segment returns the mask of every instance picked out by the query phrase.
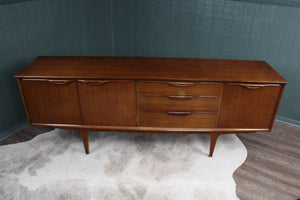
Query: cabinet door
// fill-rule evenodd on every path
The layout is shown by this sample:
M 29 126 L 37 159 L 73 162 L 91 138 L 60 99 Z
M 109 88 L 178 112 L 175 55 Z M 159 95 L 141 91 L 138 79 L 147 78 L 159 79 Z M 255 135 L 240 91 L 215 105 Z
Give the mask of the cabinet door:
M 224 84 L 222 104 L 220 116 L 219 121 L 219 128 L 262 128 L 267 129 L 271 127 L 273 116 L 276 112 L 278 99 L 280 98 L 281 88 L 280 84 L 252 84 L 234 83 Z
M 81 120 L 79 108 L 78 97 L 76 86 L 76 82 L 72 80 L 61 80 L 39 79 L 23 79 L 21 82 L 23 92 L 26 105 L 28 110 L 29 116 L 31 123 L 61 124 L 80 124 Z
M 81 110 L 82 116 L 83 124 L 88 125 L 120 126 L 136 126 L 136 86 L 135 82 L 131 81 L 114 81 L 92 80 L 78 80 L 78 87 Z

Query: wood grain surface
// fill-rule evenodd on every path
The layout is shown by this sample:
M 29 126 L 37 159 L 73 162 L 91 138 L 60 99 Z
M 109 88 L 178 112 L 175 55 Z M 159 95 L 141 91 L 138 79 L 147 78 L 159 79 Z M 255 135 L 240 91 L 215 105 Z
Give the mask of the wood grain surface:
M 183 96 L 161 95 L 147 95 L 141 94 L 139 98 L 140 98 L 140 101 L 139 106 L 141 110 L 159 110 L 163 108 L 167 110 L 175 110 L 179 108 L 183 108 L 189 110 L 218 110 L 218 108 L 220 100 L 217 96 Z
M 300 128 L 275 121 L 272 133 L 264 133 L 238 134 L 238 136 L 247 148 L 248 152 L 248 156 L 245 162 L 234 172 L 234 178 L 237 184 L 237 194 L 241 200 L 295 200 L 300 198 Z
M 263 85 L 257 86 L 257 84 L 247 84 L 244 88 L 244 84 L 236 85 L 228 84 L 224 84 L 224 90 L 219 123 L 219 127 L 228 128 L 265 128 L 267 127 L 272 128 L 271 123 L 273 123 L 273 119 L 274 113 L 276 109 L 277 103 L 280 99 L 281 85 L 272 86 L 268 86 Z
M 27 115 L 29 125 L 40 125 L 74 129 L 81 128 L 108 130 L 141 130 L 154 132 L 158 128 L 164 132 L 169 132 L 173 129 L 177 133 L 180 128 L 182 133 L 187 133 L 186 129 L 199 129 L 194 132 L 214 132 L 221 134 L 223 129 L 235 129 L 234 133 L 246 128 L 248 132 L 260 129 L 271 130 L 276 114 L 286 80 L 282 77 L 264 61 L 205 59 L 186 58 L 126 57 L 58 57 L 38 57 L 16 75 Z M 213 148 L 218 134 L 210 134 Z M 84 147 L 88 149 L 88 140 L 83 130 Z M 213 149 L 212 147 L 209 154 L 212 155 Z M 191 101 L 187 103 L 182 101 Z
M 184 110 L 180 111 L 146 111 L 140 110 L 139 122 L 140 126 L 149 127 L 161 127 L 168 128 L 168 127 L 175 128 L 215 128 L 216 124 L 217 115 L 217 111 L 204 111 L 192 112 Z
M 91 79 L 95 78 L 100 79 L 115 79 L 164 80 L 183 80 L 220 81 L 257 82 L 288 83 L 285 79 L 264 61 L 231 60 L 217 59 L 178 58 L 163 58 L 131 57 L 46 57 L 38 57 L 27 66 L 14 76 L 17 78 L 77 78 Z
M 109 81 L 99 82 L 96 80 L 91 80 L 88 82 L 78 81 L 78 91 L 80 104 L 80 108 L 82 117 L 82 124 L 87 125 L 127 126 L 136 126 L 136 83 L 132 81 L 121 82 L 119 81 Z
M 79 108 L 79 104 L 77 91 L 76 82 L 71 80 L 55 80 L 49 79 L 45 80 L 31 79 L 22 79 L 21 84 L 22 92 L 24 95 L 25 106 L 28 112 L 27 116 L 29 117 L 28 121 L 35 123 L 54 123 L 77 124 L 81 124 L 81 116 Z

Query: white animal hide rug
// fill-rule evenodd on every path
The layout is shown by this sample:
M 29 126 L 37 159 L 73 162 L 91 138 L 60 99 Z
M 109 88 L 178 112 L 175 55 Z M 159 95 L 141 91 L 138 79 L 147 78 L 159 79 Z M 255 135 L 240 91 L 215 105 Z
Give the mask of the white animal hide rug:
M 243 163 L 247 156 L 247 151 L 236 135 L 221 135 L 218 139 L 213 157 L 209 159 L 208 155 L 210 140 L 208 134 L 163 134 L 141 133 L 116 133 L 90 132 L 90 155 L 85 155 L 83 144 L 78 132 L 56 129 L 50 132 L 39 135 L 30 141 L 0 147 L 0 200 L 7 200 L 49 200 L 59 199 L 86 200 L 191 200 L 229 200 L 238 199 L 235 193 L 235 183 L 232 176 L 234 171 Z

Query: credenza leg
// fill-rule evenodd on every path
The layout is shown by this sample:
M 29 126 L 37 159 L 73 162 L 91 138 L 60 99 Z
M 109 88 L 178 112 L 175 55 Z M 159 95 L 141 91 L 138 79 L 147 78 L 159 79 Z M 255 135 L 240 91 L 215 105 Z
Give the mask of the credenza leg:
M 209 157 L 212 157 L 214 150 L 217 139 L 220 134 L 221 133 L 211 132 L 210 135 L 210 148 Z
M 81 129 L 80 132 L 84 145 L 85 150 L 86 154 L 89 154 L 89 143 L 88 138 L 89 130 L 87 129 Z

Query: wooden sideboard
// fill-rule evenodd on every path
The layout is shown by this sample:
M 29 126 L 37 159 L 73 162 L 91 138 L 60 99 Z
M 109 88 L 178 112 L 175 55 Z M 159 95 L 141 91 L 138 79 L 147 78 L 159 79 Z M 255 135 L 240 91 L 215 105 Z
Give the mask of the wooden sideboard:
M 221 134 L 262 131 L 264 132 L 271 131 L 285 85 L 288 82 L 264 61 L 227 60 L 217 59 L 171 58 L 123 57 L 38 57 L 16 75 L 28 122 L 30 125 L 55 127 L 68 129 L 79 130 L 83 140 L 86 154 L 89 152 L 88 134 L 90 130 L 121 131 L 134 132 L 189 133 L 209 133 L 211 138 L 209 156 L 212 156 L 217 137 Z

